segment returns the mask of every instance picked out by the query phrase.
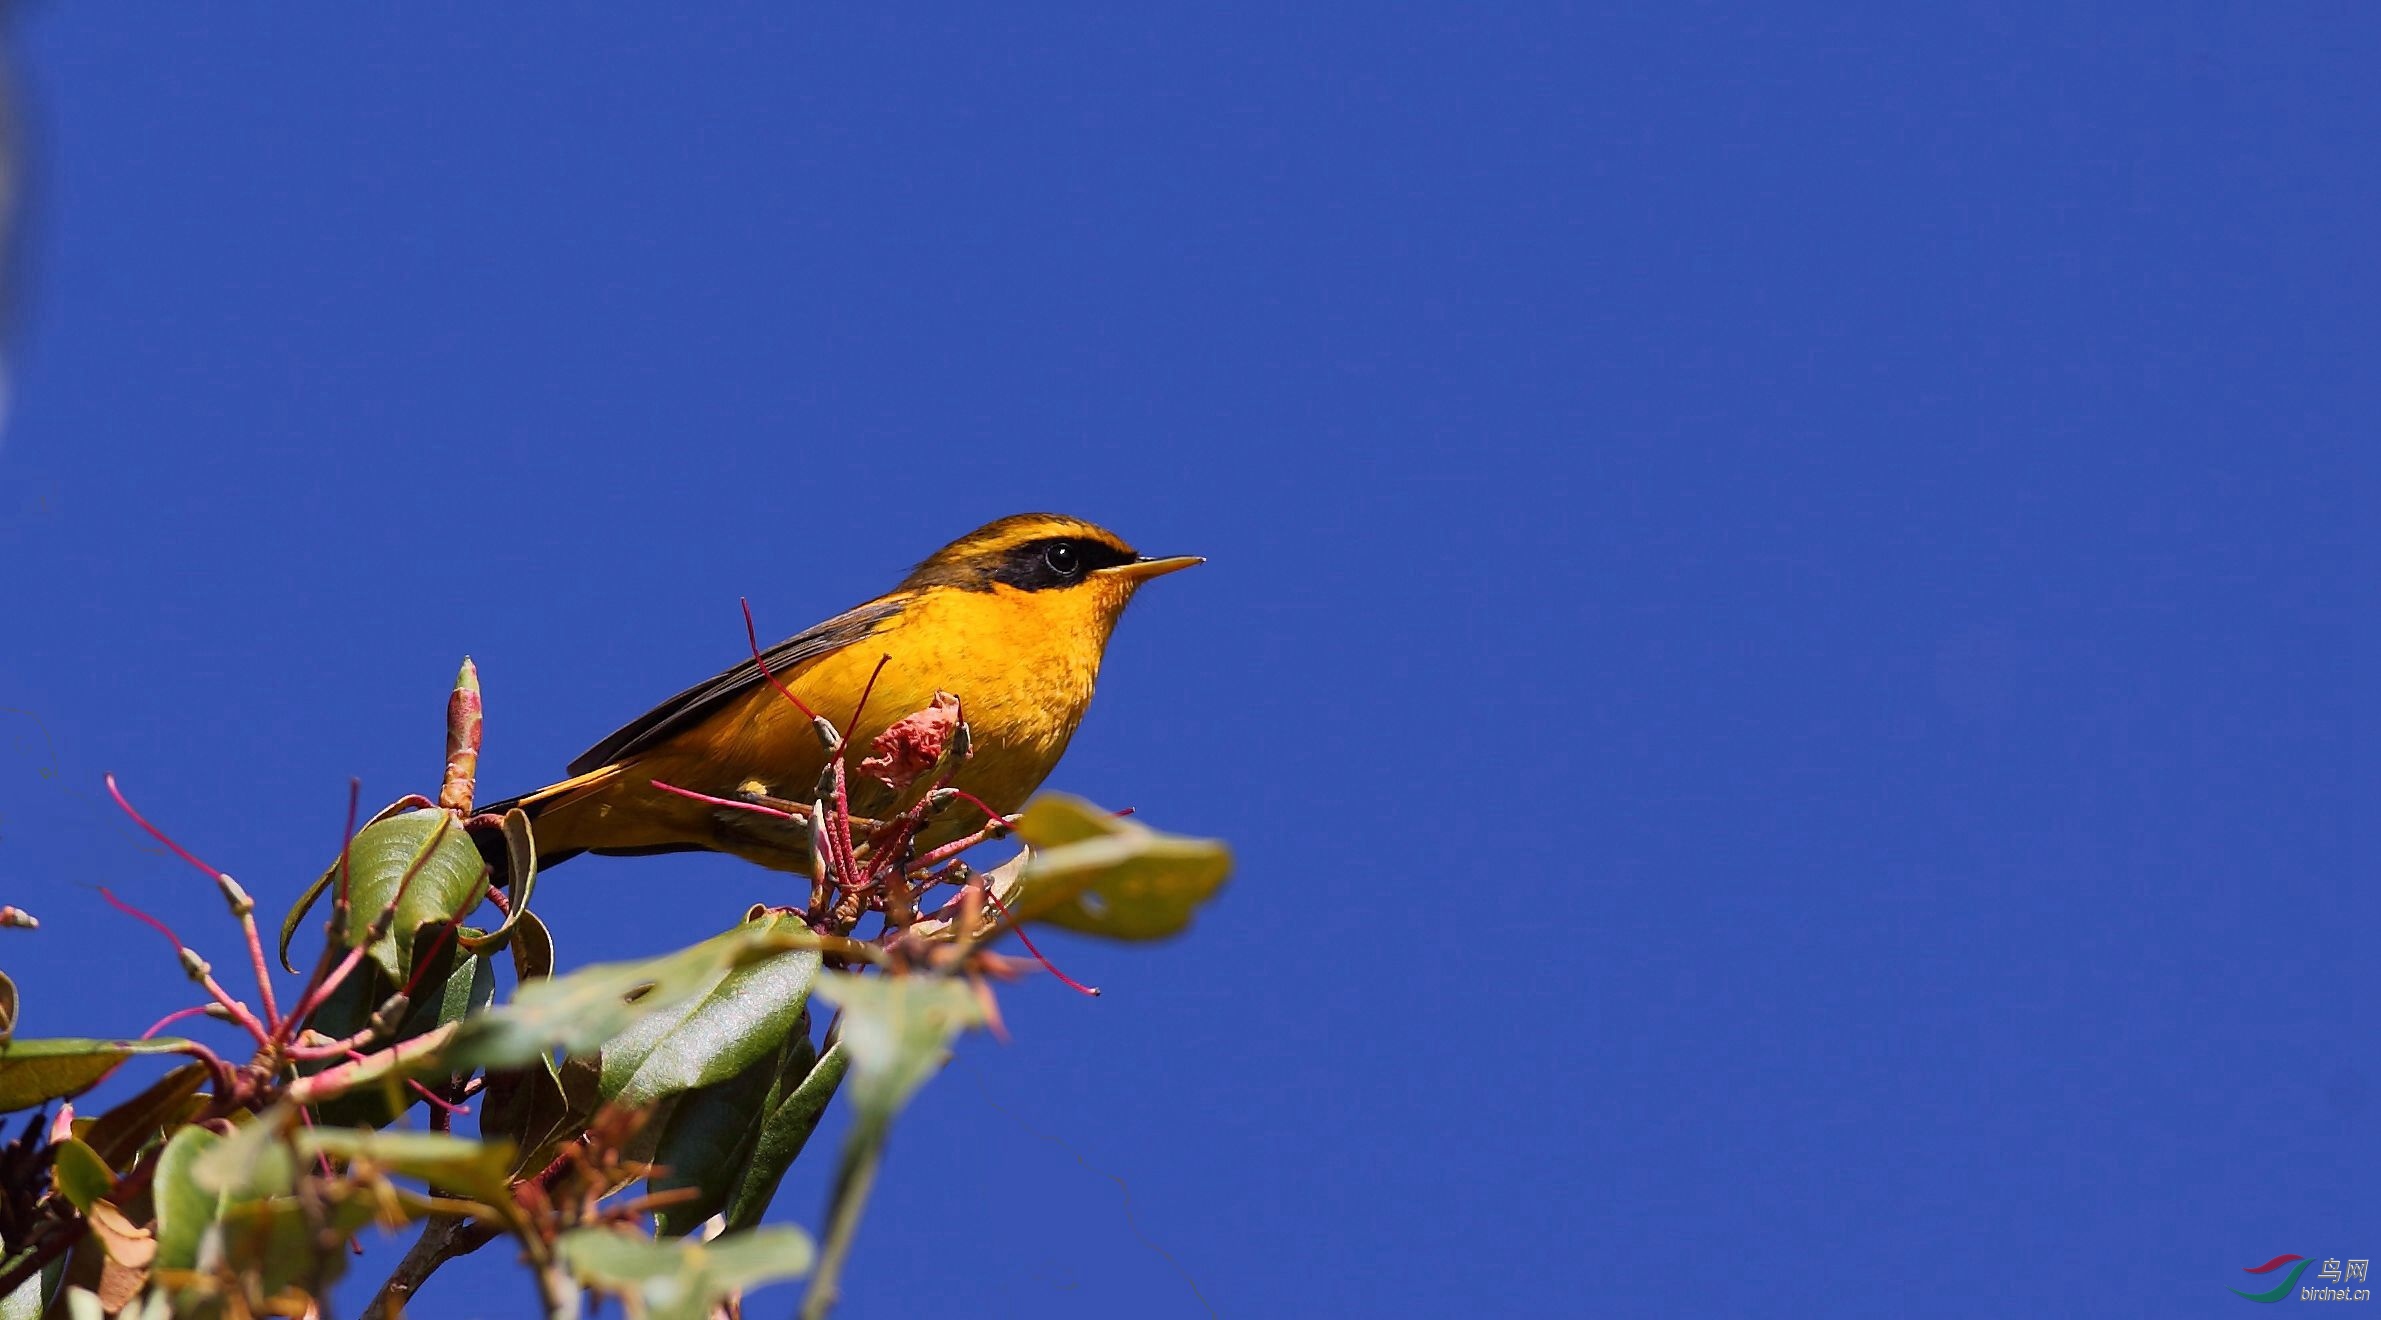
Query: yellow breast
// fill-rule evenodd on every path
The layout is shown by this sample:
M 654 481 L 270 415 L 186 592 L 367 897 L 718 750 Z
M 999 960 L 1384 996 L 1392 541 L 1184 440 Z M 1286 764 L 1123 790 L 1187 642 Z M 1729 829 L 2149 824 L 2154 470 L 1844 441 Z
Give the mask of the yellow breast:
M 853 768 L 889 723 L 928 706 L 939 690 L 957 695 L 973 739 L 973 754 L 955 783 L 1003 812 L 1015 811 L 1055 766 L 1089 706 L 1106 642 L 1124 601 L 1103 590 L 1025 592 L 998 585 L 987 592 L 935 587 L 919 593 L 878 633 L 820 659 L 786 681 L 806 704 L 841 727 L 851 726 L 855 707 L 873 672 L 876 678 L 851 739 Z M 806 798 L 823 762 L 798 713 L 773 690 L 762 688 L 719 730 L 728 745 L 716 747 L 717 763 L 744 768 L 789 797 Z M 779 767 L 766 764 L 766 750 L 802 749 L 801 763 Z

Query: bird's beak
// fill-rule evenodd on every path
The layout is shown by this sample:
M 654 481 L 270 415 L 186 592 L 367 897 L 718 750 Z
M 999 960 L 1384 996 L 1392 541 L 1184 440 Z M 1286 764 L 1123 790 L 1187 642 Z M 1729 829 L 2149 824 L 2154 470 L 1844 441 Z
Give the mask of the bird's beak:
M 1136 583 L 1204 563 L 1204 556 L 1176 556 L 1161 558 L 1144 557 L 1131 562 L 1095 570 L 1100 575 Z

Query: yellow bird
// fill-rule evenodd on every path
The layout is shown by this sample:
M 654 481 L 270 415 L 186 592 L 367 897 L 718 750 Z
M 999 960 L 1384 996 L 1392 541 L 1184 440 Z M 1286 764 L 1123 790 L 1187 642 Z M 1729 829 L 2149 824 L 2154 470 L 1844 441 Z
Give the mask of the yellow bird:
M 1098 525 L 1052 514 L 1020 514 L 995 521 L 945 546 L 917 566 L 894 590 L 763 651 L 769 674 L 849 735 L 845 742 L 854 813 L 866 817 L 893 805 L 893 793 L 856 770 L 876 736 L 895 720 L 929 706 L 938 691 L 958 696 L 973 750 L 953 784 L 1005 814 L 1018 810 L 1060 759 L 1090 702 L 1106 644 L 1119 617 L 1144 581 L 1204 562 L 1198 557 L 1149 558 Z M 659 790 L 655 782 L 738 802 L 811 801 L 829 755 L 809 720 L 766 681 L 759 665 L 749 660 L 679 693 L 602 740 L 569 766 L 571 778 L 481 810 L 521 809 L 532 818 L 541 866 L 585 852 L 616 855 L 706 850 L 730 853 L 774 869 L 809 871 L 808 827 Z M 922 849 L 961 836 L 982 822 L 953 807 L 920 836 Z M 856 728 L 850 726 L 873 673 L 875 681 Z

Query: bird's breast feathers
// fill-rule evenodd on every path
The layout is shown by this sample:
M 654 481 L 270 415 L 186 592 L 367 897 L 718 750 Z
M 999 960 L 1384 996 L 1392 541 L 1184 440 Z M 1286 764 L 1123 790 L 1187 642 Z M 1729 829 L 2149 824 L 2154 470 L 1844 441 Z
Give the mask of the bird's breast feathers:
M 872 668 L 879 656 L 891 655 L 878 682 L 894 682 L 893 703 L 880 709 L 871 697 L 868 730 L 928 705 L 937 690 L 958 695 L 980 755 L 1010 749 L 1054 758 L 1077 727 L 1091 699 L 1114 615 L 1094 593 L 1033 593 L 999 586 L 989 591 L 928 590 L 909 602 L 897 627 L 850 649 L 859 663 Z

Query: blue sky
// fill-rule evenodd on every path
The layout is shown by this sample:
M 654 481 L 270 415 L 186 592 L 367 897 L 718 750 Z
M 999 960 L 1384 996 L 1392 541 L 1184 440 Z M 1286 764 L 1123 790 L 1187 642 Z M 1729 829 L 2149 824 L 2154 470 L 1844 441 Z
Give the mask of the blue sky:
M 1097 1003 L 1040 980 L 1005 997 L 1014 1043 L 970 1042 L 901 1131 L 857 1261 L 848 1315 L 1775 1314 L 2237 1313 L 2242 1265 L 2376 1250 L 2376 1072 L 2370 681 L 2372 475 L 2377 22 L 2360 6 L 1856 5 L 1796 18 L 1770 7 L 973 7 L 825 14 L 720 5 L 654 22 L 566 7 L 143 11 L 49 4 L 13 14 L 30 168 L 0 501 L 0 893 L 46 922 L 0 945 L 34 1033 L 134 1033 L 188 995 L 168 955 L 89 888 L 109 883 L 229 955 L 210 891 L 100 808 L 100 773 L 278 909 L 336 845 L 347 776 L 376 801 L 436 784 L 442 692 L 467 651 L 487 683 L 490 789 L 533 787 L 617 723 L 742 654 L 739 595 L 780 635 L 868 597 L 946 538 L 1002 512 L 1055 508 L 1213 563 L 1148 590 L 1115 637 L 1098 704 L 1052 784 L 1236 846 L 1239 874 L 1189 937 L 1153 949 L 1048 940 Z M 720 858 L 584 859 L 539 889 L 566 963 L 653 953 L 712 934 L 784 882 Z M 523 1315 L 531 1295 L 492 1250 L 431 1285 L 440 1315 Z M 813 1159 L 778 1214 L 816 1225 L 825 1161 Z

